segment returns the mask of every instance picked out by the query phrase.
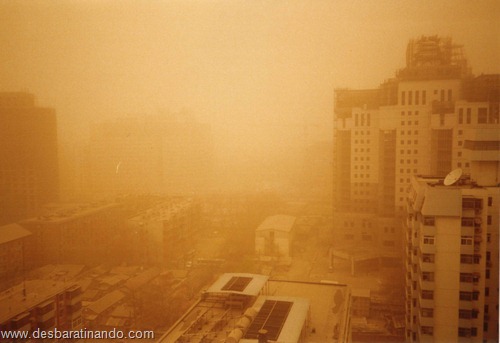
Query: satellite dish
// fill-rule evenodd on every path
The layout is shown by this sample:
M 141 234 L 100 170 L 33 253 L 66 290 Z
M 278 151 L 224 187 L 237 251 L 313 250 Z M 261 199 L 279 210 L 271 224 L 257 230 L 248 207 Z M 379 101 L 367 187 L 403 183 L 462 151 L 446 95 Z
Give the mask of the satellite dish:
M 443 182 L 443 183 L 445 186 L 449 186 L 455 184 L 461 177 L 463 172 L 461 168 L 459 168 L 452 170 L 445 178 Z

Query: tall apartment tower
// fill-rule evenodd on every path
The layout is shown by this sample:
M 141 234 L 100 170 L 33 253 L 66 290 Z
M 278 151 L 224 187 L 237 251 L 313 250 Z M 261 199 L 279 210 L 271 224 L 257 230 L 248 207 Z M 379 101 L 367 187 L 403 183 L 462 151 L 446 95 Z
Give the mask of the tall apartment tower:
M 54 109 L 36 107 L 34 95 L 22 92 L 0 93 L 0 225 L 10 223 L 36 215 L 43 204 L 58 200 L 58 160 L 56 115 Z
M 453 171 L 447 178 L 435 177 L 413 176 L 407 197 L 405 233 L 406 249 L 406 342 L 498 342 L 498 325 L 499 249 L 500 155 L 500 133 L 498 129 L 478 129 L 475 134 L 465 137 L 463 143 L 464 155 L 469 164 L 470 173 L 466 173 L 459 168 Z
M 402 233 L 400 222 L 394 218 L 404 215 L 406 203 L 406 192 L 413 174 L 444 176 L 457 166 L 470 174 L 471 164 L 464 152 L 464 137 L 483 128 L 499 128 L 500 75 L 487 75 L 473 76 L 463 54 L 462 47 L 453 43 L 451 39 L 434 36 L 424 36 L 409 42 L 406 53 L 406 67 L 397 71 L 395 77 L 385 81 L 376 89 L 355 90 L 337 89 L 335 95 L 334 200 L 334 243 L 342 245 L 357 245 L 364 243 L 378 247 L 383 255 L 392 251 L 394 258 L 401 254 Z

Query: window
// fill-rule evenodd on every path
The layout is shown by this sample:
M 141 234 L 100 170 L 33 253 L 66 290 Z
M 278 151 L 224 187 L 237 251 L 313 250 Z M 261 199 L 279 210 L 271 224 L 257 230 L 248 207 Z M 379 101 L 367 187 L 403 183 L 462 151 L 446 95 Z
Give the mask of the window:
M 463 254 L 461 254 L 460 257 L 460 263 L 465 264 L 473 264 L 474 260 L 473 255 Z
M 435 217 L 429 216 L 424 216 L 423 219 L 423 224 L 429 226 L 434 226 L 435 224 Z
M 471 301 L 473 297 L 472 294 L 472 292 L 468 292 L 460 291 L 459 298 L 460 300 L 465 301 Z
M 461 219 L 461 226 L 467 227 L 471 227 L 474 226 L 474 218 L 467 218 L 465 217 Z
M 487 123 L 487 108 L 478 108 L 478 124 L 483 124 Z
M 458 329 L 458 336 L 461 337 L 471 337 L 471 332 L 470 328 L 466 328 L 460 327 Z
M 461 236 L 461 245 L 472 245 L 473 243 L 472 236 Z
M 422 254 L 422 261 L 428 263 L 434 263 L 435 261 L 435 255 L 433 254 Z
M 425 105 L 426 103 L 426 92 L 424 89 L 422 92 L 422 104 Z
M 441 102 L 444 102 L 445 100 L 445 91 L 442 89 L 440 92 L 440 98 Z
M 473 274 L 471 273 L 460 273 L 460 282 L 468 283 L 472 283 L 473 281 Z
M 492 197 L 488 197 L 488 206 L 491 207 L 492 205 L 493 200 Z
M 463 108 L 460 108 L 458 114 L 458 122 L 459 124 L 463 124 Z
M 401 104 L 404 105 L 405 105 L 405 94 L 404 90 L 401 94 Z
M 432 300 L 433 298 L 433 291 L 431 290 L 422 290 L 421 292 L 421 296 L 423 299 L 427 299 Z
M 419 91 L 416 91 L 415 94 L 415 105 L 419 105 L 420 98 L 420 94 Z
M 421 329 L 421 333 L 427 335 L 431 335 L 432 337 L 433 333 L 433 327 L 429 326 L 422 326 Z
M 459 312 L 459 318 L 464 319 L 471 319 L 472 317 L 472 311 L 470 310 L 464 310 L 460 309 Z
M 427 281 L 432 281 L 430 282 L 434 281 L 434 273 L 432 272 L 422 272 L 421 277 L 422 275 L 422 280 Z
M 452 91 L 450 88 L 448 91 L 448 101 L 452 101 Z
M 471 108 L 467 108 L 466 119 L 466 123 L 469 124 L 471 123 Z
M 488 225 L 492 225 L 492 217 L 493 216 L 489 215 L 487 217 L 487 223 Z
M 408 91 L 408 105 L 412 105 L 412 99 L 413 101 L 412 96 L 412 91 Z

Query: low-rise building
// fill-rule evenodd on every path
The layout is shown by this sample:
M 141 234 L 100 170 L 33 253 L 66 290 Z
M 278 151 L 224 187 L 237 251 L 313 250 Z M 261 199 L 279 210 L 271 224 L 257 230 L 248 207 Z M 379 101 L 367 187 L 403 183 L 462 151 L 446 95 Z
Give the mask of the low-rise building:
M 260 259 L 289 260 L 292 255 L 292 245 L 294 234 L 294 226 L 296 218 L 294 216 L 284 215 L 277 215 L 266 218 L 256 230 L 255 237 L 255 250 Z
M 204 292 L 197 302 L 159 339 L 159 343 L 175 342 L 210 341 L 253 343 L 264 341 L 271 341 L 291 343 L 300 342 L 351 342 L 350 321 L 351 301 L 350 292 L 346 285 L 337 284 L 278 280 L 270 280 L 267 276 L 242 273 L 228 273 L 220 276 L 218 280 Z

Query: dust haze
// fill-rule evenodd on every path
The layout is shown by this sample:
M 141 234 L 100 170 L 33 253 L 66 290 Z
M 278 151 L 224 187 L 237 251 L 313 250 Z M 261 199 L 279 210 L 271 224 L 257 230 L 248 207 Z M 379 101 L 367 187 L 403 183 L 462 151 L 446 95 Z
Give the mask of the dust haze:
M 478 206 L 498 202 L 498 156 L 487 155 L 497 149 L 500 58 L 500 3 L 496 1 L 252 1 L 55 1 L 4 1 L 0 3 L 0 332 L 97 329 L 139 330 L 145 341 L 199 342 L 277 341 L 281 330 L 292 337 L 294 332 L 284 324 L 288 315 L 303 319 L 302 342 L 426 341 L 449 338 L 447 331 L 462 337 L 498 338 L 498 295 L 485 295 L 485 289 L 498 290 L 498 265 L 490 265 L 498 256 L 498 244 L 484 245 L 469 253 L 456 253 L 454 262 L 474 261 L 474 275 L 489 275 L 480 284 L 481 327 L 461 326 L 465 317 L 478 319 L 478 313 L 460 312 L 460 322 L 438 328 L 449 313 L 428 301 L 440 292 L 424 293 L 413 277 L 422 274 L 411 254 L 439 264 L 439 250 L 422 252 L 411 245 L 420 233 L 417 200 L 437 191 L 449 171 L 460 169 L 456 187 L 469 186 Z M 488 231 L 462 237 L 462 242 L 494 242 L 498 235 L 498 206 L 489 206 L 482 217 L 470 223 L 488 222 Z M 267 305 L 275 307 L 265 315 L 281 317 L 281 329 L 274 333 L 267 327 L 254 328 Z M 489 151 L 478 158 L 474 150 Z M 459 272 L 461 283 L 470 276 Z M 286 314 L 273 313 L 282 305 Z M 427 220 L 437 225 L 447 220 Z

